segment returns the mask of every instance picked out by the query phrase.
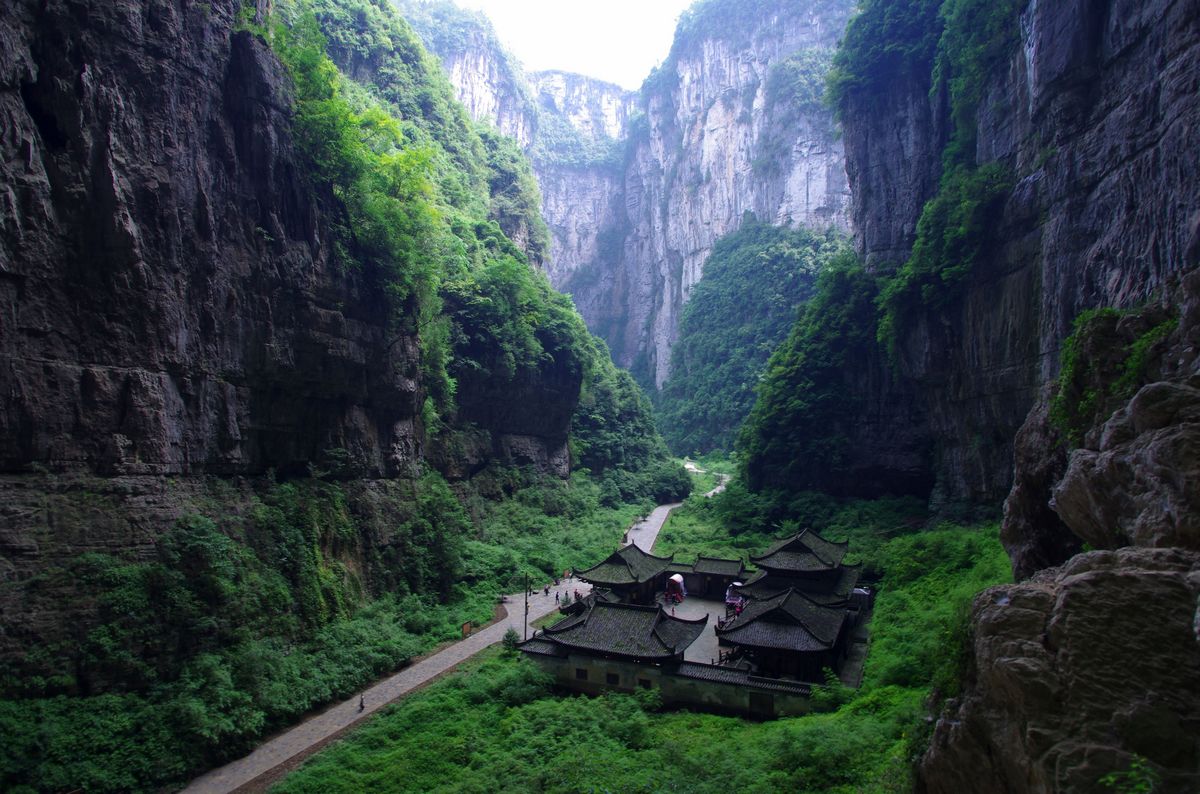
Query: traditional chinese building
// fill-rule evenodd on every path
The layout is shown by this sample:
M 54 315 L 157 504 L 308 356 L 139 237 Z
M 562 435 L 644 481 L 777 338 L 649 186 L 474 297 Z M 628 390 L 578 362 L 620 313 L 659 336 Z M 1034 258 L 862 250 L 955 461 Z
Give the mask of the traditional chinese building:
M 800 591 L 813 601 L 830 605 L 845 603 L 858 612 L 869 606 L 869 595 L 857 589 L 861 573 L 861 566 L 842 564 L 849 543 L 837 543 L 824 539 L 810 528 L 772 545 L 761 555 L 751 557 L 752 562 L 760 569 L 737 590 L 744 597 L 755 600 L 764 600 L 774 598 L 790 590 Z
M 848 633 L 852 626 L 851 614 L 845 603 L 822 604 L 798 590 L 790 589 L 772 598 L 751 601 L 740 614 L 716 628 L 719 644 L 735 649 L 734 661 L 748 661 L 759 676 L 790 677 L 805 681 L 821 682 L 825 667 L 840 672 L 848 646 Z
M 747 575 L 745 564 L 740 560 L 733 560 L 711 557 L 700 556 L 693 564 L 671 563 L 667 570 L 667 574 L 679 574 L 683 576 L 688 594 L 711 599 L 720 600 L 724 599 L 727 588 L 731 585 L 745 580 Z
M 706 628 L 707 617 L 692 621 L 673 617 L 657 606 L 628 605 L 592 599 L 583 603 L 585 608 L 536 634 L 518 648 L 551 677 L 559 687 L 594 695 L 608 691 L 631 692 L 641 689 L 657 689 L 664 704 L 759 718 L 797 715 L 810 711 L 811 686 L 800 682 L 769 679 L 741 669 L 684 661 L 684 653 Z
M 662 588 L 666 572 L 672 561 L 672 557 L 658 557 L 642 550 L 635 544 L 629 544 L 619 549 L 597 565 L 575 574 L 581 579 L 596 587 L 609 589 L 623 602 L 629 604 L 654 604 L 656 592 Z
M 552 665 L 557 673 L 563 664 L 572 670 L 571 681 L 600 681 L 599 675 L 606 675 L 606 661 L 623 660 L 657 666 L 678 664 L 683 661 L 684 650 L 704 631 L 708 616 L 694 620 L 687 620 L 669 615 L 659 606 L 646 606 L 594 600 L 583 610 L 560 620 L 520 647 L 529 655 L 560 660 L 562 665 Z

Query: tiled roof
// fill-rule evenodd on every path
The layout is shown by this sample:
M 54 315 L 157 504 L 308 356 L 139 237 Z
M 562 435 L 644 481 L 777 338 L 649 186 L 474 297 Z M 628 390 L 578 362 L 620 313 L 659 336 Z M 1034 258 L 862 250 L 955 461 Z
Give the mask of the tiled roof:
M 617 585 L 641 583 L 649 580 L 665 571 L 672 561 L 670 557 L 659 557 L 645 552 L 633 543 L 618 550 L 596 566 L 576 573 L 579 578 L 594 584 Z
M 709 574 L 725 576 L 738 577 L 743 575 L 745 568 L 742 561 L 700 556 L 695 562 L 693 568 L 694 572 L 698 574 Z
M 814 591 L 812 582 L 793 578 L 780 573 L 758 572 L 738 589 L 741 594 L 752 599 L 763 600 L 775 597 L 790 589 L 795 589 L 802 592 L 815 602 L 830 605 L 840 603 L 849 598 L 861 575 L 861 565 L 841 566 L 838 578 L 831 589 L 821 592 Z
M 517 647 L 524 652 L 537 655 L 552 656 L 563 656 L 561 647 L 552 642 L 547 642 L 539 637 L 535 637 L 522 643 Z
M 707 617 L 695 620 L 686 620 L 668 615 L 660 607 L 596 602 L 584 612 L 564 619 L 544 630 L 539 639 L 570 649 L 616 654 L 644 659 L 668 658 L 681 654 L 702 632 L 707 622 Z
M 689 662 L 683 662 L 673 673 L 682 677 L 719 683 L 727 683 L 794 694 L 805 695 L 811 694 L 811 685 L 787 680 L 766 678 L 753 675 L 745 671 L 721 666 Z
M 848 542 L 836 543 L 826 540 L 809 528 L 791 537 L 781 540 L 772 545 L 761 556 L 752 556 L 751 560 L 759 567 L 800 573 L 830 570 L 840 565 L 848 547 Z
M 751 601 L 742 613 L 716 632 L 720 638 L 734 644 L 807 652 L 829 649 L 835 644 L 847 614 L 844 608 L 820 604 L 796 590 L 791 589 L 771 599 Z

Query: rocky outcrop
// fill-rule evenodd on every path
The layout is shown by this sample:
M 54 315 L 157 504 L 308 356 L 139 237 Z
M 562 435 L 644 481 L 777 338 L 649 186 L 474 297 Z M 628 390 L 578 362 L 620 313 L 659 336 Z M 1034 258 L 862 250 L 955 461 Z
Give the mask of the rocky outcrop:
M 1194 791 L 1199 784 L 1200 618 L 1200 506 L 1195 491 L 1200 444 L 1200 262 L 1196 245 L 1196 172 L 1176 160 L 1181 147 L 1194 146 L 1200 106 L 1194 90 L 1200 38 L 1195 2 L 1055 6 L 1031 1 L 1022 18 L 1023 55 L 1011 66 L 1029 90 L 1027 114 L 1014 113 L 1011 128 L 1029 123 L 1057 147 L 1019 183 L 1002 220 L 1010 229 L 1017 207 L 1037 207 L 1039 223 L 1030 235 L 1002 246 L 988 262 L 1013 261 L 1024 250 L 1042 288 L 1033 324 L 1023 331 L 1039 351 L 1022 366 L 1038 388 L 1009 395 L 1016 402 L 1035 401 L 1016 439 L 1014 486 L 1007 499 L 1001 535 L 1021 584 L 988 590 L 975 601 L 974 640 L 962 696 L 947 703 L 919 772 L 927 791 L 1090 791 L 1154 786 L 1154 791 Z M 1140 307 L 1101 313 L 1079 326 L 1069 343 L 1074 363 L 1059 377 L 1058 366 L 1071 318 L 1085 307 Z M 1029 152 L 1027 143 L 1011 148 L 1019 172 Z M 1048 49 L 1050 33 L 1070 46 Z M 974 348 L 984 341 L 968 333 L 963 341 Z M 1100 551 L 1075 554 L 1085 544 Z M 996 145 L 981 137 L 981 150 Z
M 1194 485 L 1200 481 L 1200 389 L 1183 383 L 1157 382 L 1144 387 L 1106 423 L 1098 450 L 1082 449 L 1072 452 L 1067 470 L 1054 489 L 1053 508 L 1077 537 L 1096 548 L 1112 548 L 1128 545 L 1200 549 L 1200 491 Z
M 625 137 L 629 120 L 636 107 L 636 93 L 622 88 L 615 84 L 578 74 L 556 70 L 529 73 L 528 77 L 538 106 L 566 120 L 570 126 L 586 139 L 593 141 L 611 140 L 616 141 Z
M 332 262 L 325 212 L 299 173 L 289 138 L 289 80 L 266 46 L 247 33 L 229 36 L 237 2 L 179 11 L 129 2 L 98 4 L 82 27 L 66 4 L 30 2 L 6 13 L 2 71 L 4 223 L 0 244 L 0 297 L 8 320 L 2 344 L 3 423 L 0 427 L 0 466 L 11 472 L 35 463 L 52 468 L 80 467 L 107 474 L 222 474 L 301 471 L 327 449 L 344 448 L 373 475 L 397 474 L 415 462 L 419 451 L 416 340 L 388 338 L 384 305 L 367 273 L 342 273 Z
M 608 341 L 615 360 L 658 386 L 665 380 L 681 310 L 715 241 L 738 228 L 746 213 L 777 224 L 849 230 L 849 198 L 840 139 L 821 100 L 822 74 L 854 4 L 848 1 L 754 4 L 753 12 L 734 3 L 715 4 L 684 19 L 668 59 L 635 96 L 609 84 L 555 71 L 531 76 L 540 124 L 530 151 L 543 195 L 543 211 L 552 234 L 552 262 L 547 269 L 556 287 L 572 294 L 590 328 Z M 473 95 L 496 67 L 481 64 L 470 78 L 459 48 L 439 45 L 440 36 L 417 26 L 443 62 L 460 96 Z M 799 72 L 806 74 L 800 91 L 792 78 Z M 492 60 L 508 57 L 493 46 Z M 499 124 L 506 135 L 520 132 Z
M 132 0 L 83 2 L 20 0 L 0 13 L 0 457 L 0 612 L 5 615 L 0 654 L 31 647 L 74 620 L 65 611 L 90 607 L 39 586 L 44 574 L 79 554 L 97 550 L 136 560 L 152 554 L 154 539 L 186 512 L 235 515 L 248 483 L 324 472 L 338 478 L 403 482 L 429 460 L 422 417 L 424 397 L 418 339 L 398 332 L 377 270 L 337 264 L 331 226 L 344 222 L 337 201 L 312 186 L 292 142 L 291 80 L 264 41 L 248 32 L 233 32 L 242 0 L 173 4 Z M 552 362 L 523 373 L 515 395 L 496 395 L 497 384 L 463 384 L 459 396 L 462 420 L 483 438 L 474 468 L 496 458 L 566 475 L 567 435 L 582 376 Z
M 1018 45 L 988 74 L 977 110 L 977 161 L 1003 163 L 1017 178 L 993 225 L 988 251 L 976 264 L 960 299 L 914 322 L 898 339 L 901 374 L 917 382 L 929 416 L 937 482 L 935 500 L 999 500 L 1012 484 L 1013 442 L 1042 389 L 1057 373 L 1060 347 L 1079 311 L 1096 306 L 1132 307 L 1158 298 L 1186 268 L 1200 208 L 1191 153 L 1200 145 L 1200 102 L 1196 102 L 1200 41 L 1196 0 L 1158 0 L 1154 2 L 1052 3 L 1030 0 L 1020 14 Z M 870 100 L 852 98 L 842 110 L 855 228 L 866 263 L 877 272 L 886 273 L 909 256 L 922 207 L 936 190 L 941 168 L 940 152 L 950 133 L 946 93 L 929 91 L 931 82 L 899 69 L 885 91 Z
M 920 767 L 921 789 L 932 794 L 970 791 L 985 794 L 1022 791 L 1092 792 L 1107 789 L 1100 780 L 1108 774 L 1133 774 L 1130 784 L 1160 781 L 1154 791 L 1188 792 L 1200 787 L 1200 610 L 1200 553 L 1175 549 L 1128 548 L 1081 554 L 1062 567 L 1043 570 L 1025 583 L 991 588 L 976 599 L 973 611 L 973 642 L 963 695 L 950 701 L 936 725 L 931 746 Z

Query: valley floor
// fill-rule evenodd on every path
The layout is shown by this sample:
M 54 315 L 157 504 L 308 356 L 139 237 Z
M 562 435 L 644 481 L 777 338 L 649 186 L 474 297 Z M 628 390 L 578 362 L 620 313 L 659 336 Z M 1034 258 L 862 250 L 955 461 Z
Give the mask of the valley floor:
M 987 585 L 1009 580 L 1008 564 L 994 526 L 942 526 L 924 530 L 913 524 L 910 503 L 897 500 L 839 505 L 819 523 L 826 533 L 849 538 L 866 565 L 882 578 L 872 622 L 872 649 L 858 691 L 837 685 L 817 690 L 814 714 L 764 723 L 685 711 L 663 712 L 652 695 L 562 696 L 525 660 L 493 648 L 442 680 L 399 701 L 331 747 L 314 756 L 272 789 L 277 792 L 429 792 L 723 791 L 899 792 L 911 789 L 911 760 L 923 751 L 928 735 L 927 706 L 932 692 L 951 695 L 966 640 L 964 615 L 972 597 Z M 758 545 L 759 538 L 721 536 L 710 500 L 693 497 L 669 518 L 658 553 L 691 545 L 704 554 L 713 545 Z
M 360 712 L 358 696 L 331 707 L 267 741 L 248 756 L 213 770 L 196 779 L 184 791 L 193 794 L 226 794 L 245 786 L 260 788 L 273 780 L 278 772 L 295 764 L 389 704 L 451 670 L 466 660 L 500 641 L 510 628 L 521 633 L 532 632 L 534 623 L 557 609 L 558 602 L 553 591 L 549 595 L 537 590 L 529 600 L 528 625 L 522 621 L 523 595 L 518 593 L 505 596 L 509 612 L 505 618 L 371 686 L 362 693 L 364 708 Z M 627 534 L 628 542 L 648 551 L 652 550 L 659 533 L 671 512 L 679 503 L 659 505 L 645 518 L 634 525 Z M 567 587 L 584 594 L 590 592 L 591 586 L 575 578 L 563 583 L 563 593 Z M 723 481 L 704 496 L 710 496 L 720 492 L 724 485 Z

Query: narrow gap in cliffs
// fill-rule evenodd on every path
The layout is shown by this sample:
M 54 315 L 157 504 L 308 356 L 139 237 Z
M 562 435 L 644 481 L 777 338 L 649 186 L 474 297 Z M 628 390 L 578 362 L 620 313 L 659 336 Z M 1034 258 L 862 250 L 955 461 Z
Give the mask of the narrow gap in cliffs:
M 67 143 L 67 137 L 60 128 L 54 115 L 45 105 L 36 84 L 31 82 L 22 82 L 20 88 L 21 97 L 25 106 L 36 126 L 42 139 L 48 148 L 52 150 L 63 150 Z

